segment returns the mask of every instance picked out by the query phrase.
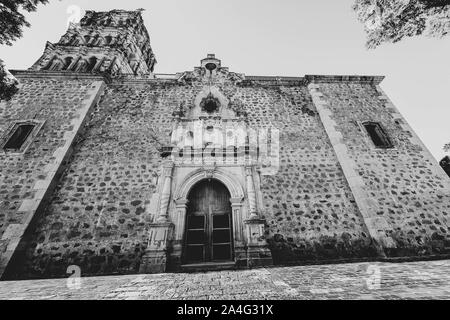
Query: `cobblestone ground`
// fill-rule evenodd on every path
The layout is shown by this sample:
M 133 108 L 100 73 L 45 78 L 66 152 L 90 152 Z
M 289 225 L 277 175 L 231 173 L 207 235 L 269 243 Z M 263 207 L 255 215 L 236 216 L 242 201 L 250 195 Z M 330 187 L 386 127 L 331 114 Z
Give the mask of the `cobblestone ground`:
M 382 299 L 450 299 L 450 260 L 402 263 L 364 263 L 286 267 L 233 271 L 225 271 L 201 273 L 188 273 L 114 276 L 81 278 L 80 288 L 67 279 L 0 282 L 0 299 L 215 299 Z

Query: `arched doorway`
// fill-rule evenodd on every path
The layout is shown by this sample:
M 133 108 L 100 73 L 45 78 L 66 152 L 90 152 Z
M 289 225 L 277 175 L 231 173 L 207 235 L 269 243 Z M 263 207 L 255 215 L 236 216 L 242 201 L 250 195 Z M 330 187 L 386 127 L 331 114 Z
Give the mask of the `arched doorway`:
M 233 258 L 233 239 L 230 194 L 226 186 L 219 181 L 214 179 L 205 179 L 193 186 L 188 195 L 188 203 L 186 221 L 186 230 L 185 234 L 183 259 L 185 264 L 194 263 L 231 261 Z

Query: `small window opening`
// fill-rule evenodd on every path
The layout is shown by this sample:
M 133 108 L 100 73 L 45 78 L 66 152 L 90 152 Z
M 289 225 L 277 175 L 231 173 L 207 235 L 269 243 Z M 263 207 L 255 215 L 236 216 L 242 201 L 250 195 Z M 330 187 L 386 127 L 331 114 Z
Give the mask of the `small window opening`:
M 205 103 L 205 107 L 204 107 L 207 112 L 212 112 L 216 110 L 217 109 L 217 105 L 215 101 L 213 100 L 209 100 Z
M 376 147 L 381 148 L 392 148 L 393 146 L 392 142 L 389 137 L 379 123 L 372 122 L 368 122 L 363 124 L 366 130 Z
M 2 149 L 7 150 L 20 150 L 23 145 L 33 130 L 35 126 L 36 125 L 30 124 L 20 124 L 15 130 L 13 134 L 8 140 Z
M 207 97 L 204 98 L 200 104 L 201 107 L 203 111 L 207 111 L 205 112 L 211 113 L 215 112 L 219 110 L 220 104 L 219 100 L 216 98 L 210 93 L 209 93 Z

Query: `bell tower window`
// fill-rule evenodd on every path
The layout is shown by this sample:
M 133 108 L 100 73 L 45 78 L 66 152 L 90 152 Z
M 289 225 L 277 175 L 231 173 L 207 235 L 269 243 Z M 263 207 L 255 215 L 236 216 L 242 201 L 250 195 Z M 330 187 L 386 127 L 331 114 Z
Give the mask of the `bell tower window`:
M 95 57 L 91 57 L 88 62 L 87 72 L 92 72 L 94 69 L 97 63 L 98 59 Z
M 72 57 L 68 57 L 64 59 L 64 65 L 62 69 L 63 70 L 69 70 L 69 68 L 71 65 L 73 61 L 73 58 Z

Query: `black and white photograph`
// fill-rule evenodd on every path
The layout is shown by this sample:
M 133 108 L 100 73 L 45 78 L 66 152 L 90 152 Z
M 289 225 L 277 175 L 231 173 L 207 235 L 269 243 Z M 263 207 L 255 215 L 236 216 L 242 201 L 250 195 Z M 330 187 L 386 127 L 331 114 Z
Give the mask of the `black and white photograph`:
M 450 0 L 90 0 L 0 0 L 0 300 L 141 300 L 168 303 L 167 319 L 274 318 L 288 312 L 277 303 L 293 306 L 308 300 L 450 300 Z

